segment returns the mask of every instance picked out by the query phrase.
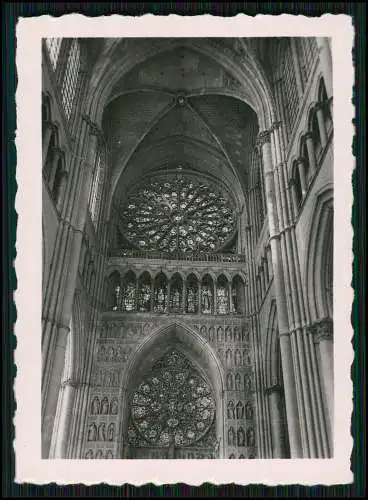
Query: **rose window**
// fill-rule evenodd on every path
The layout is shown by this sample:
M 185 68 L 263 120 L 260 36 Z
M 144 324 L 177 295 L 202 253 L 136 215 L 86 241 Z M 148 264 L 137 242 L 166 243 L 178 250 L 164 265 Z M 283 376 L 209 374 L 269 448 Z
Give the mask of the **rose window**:
M 191 445 L 201 439 L 207 432 L 213 423 L 215 415 L 215 402 L 209 386 L 205 381 L 194 369 L 183 355 L 172 349 L 163 359 L 156 363 L 148 377 L 141 383 L 133 394 L 131 412 L 131 417 L 134 427 L 133 433 L 140 435 L 143 439 L 152 445 L 162 447 L 169 446 L 182 447 Z
M 205 183 L 199 182 L 180 173 L 173 177 L 156 177 L 148 181 L 144 185 L 128 194 L 127 201 L 122 209 L 122 226 L 126 238 L 136 248 L 148 251 L 156 250 L 169 253 L 184 252 L 214 252 L 219 250 L 233 237 L 236 227 L 236 220 L 232 204 L 217 189 Z

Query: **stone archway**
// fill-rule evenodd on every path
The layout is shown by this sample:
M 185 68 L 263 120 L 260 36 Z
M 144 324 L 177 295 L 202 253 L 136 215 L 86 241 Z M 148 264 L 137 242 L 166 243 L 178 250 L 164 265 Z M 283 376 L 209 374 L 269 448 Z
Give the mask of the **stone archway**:
M 174 324 L 152 334 L 137 352 L 125 374 L 122 390 L 122 411 L 120 417 L 120 437 L 119 455 L 124 458 L 144 458 L 177 459 L 189 458 L 206 459 L 223 458 L 224 432 L 223 376 L 220 364 L 210 346 L 194 331 L 188 329 L 184 325 Z

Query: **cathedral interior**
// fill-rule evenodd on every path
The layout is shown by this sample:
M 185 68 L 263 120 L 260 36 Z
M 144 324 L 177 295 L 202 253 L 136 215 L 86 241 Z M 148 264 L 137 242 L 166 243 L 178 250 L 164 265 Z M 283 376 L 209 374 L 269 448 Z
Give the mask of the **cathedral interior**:
M 333 456 L 333 129 L 332 63 L 330 41 L 324 38 L 48 38 L 42 41 L 42 157 L 43 169 L 42 208 L 43 296 L 42 315 L 42 457 L 77 459 L 219 459 L 328 458 Z

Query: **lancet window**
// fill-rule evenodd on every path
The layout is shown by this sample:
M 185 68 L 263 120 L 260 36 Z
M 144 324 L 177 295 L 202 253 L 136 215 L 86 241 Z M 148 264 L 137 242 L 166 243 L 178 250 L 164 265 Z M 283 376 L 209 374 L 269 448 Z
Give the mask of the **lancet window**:
M 207 275 L 203 278 L 202 282 L 201 305 L 201 312 L 204 314 L 212 314 L 213 312 L 213 282 L 211 278 Z
M 162 273 L 157 276 L 155 280 L 154 299 L 154 311 L 162 313 L 167 311 L 167 304 L 168 300 L 167 299 L 168 293 L 166 276 Z
M 188 277 L 187 282 L 187 287 L 186 308 L 186 312 L 189 313 L 197 313 L 198 311 L 198 282 L 196 277 L 192 274 Z
M 71 45 L 69 52 L 66 69 L 64 76 L 61 91 L 62 103 L 67 120 L 70 118 L 75 98 L 80 67 L 80 48 L 78 40 L 74 39 Z
M 49 57 L 53 70 L 57 69 L 56 68 L 60 52 L 62 38 L 46 38 L 45 40 L 46 46 L 48 50 Z
M 122 306 L 123 311 L 134 311 L 136 307 L 136 288 L 135 277 L 134 273 L 130 272 L 125 276 L 124 283 L 123 295 Z
M 146 272 L 139 278 L 138 289 L 138 312 L 148 312 L 151 310 L 152 290 L 152 281 L 150 275 Z
M 220 276 L 217 281 L 217 285 L 216 290 L 217 294 L 216 301 L 216 309 L 218 314 L 229 314 L 229 287 L 227 279 L 223 276 Z

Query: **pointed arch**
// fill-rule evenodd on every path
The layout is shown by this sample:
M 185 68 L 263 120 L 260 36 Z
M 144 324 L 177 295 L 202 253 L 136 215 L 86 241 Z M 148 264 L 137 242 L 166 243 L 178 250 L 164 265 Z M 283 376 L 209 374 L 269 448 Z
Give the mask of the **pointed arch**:
M 216 402 L 216 432 L 221 441 L 222 448 L 224 444 L 224 424 L 223 426 L 225 408 L 222 396 L 225 388 L 223 368 L 217 355 L 205 339 L 196 331 L 180 321 L 175 321 L 169 325 L 155 329 L 139 346 L 130 360 L 122 376 L 121 393 L 122 408 L 121 417 L 121 437 L 120 441 L 124 441 L 127 430 L 130 401 L 135 386 L 144 376 L 156 360 L 174 346 L 185 355 L 198 372 L 210 386 Z M 223 448 L 220 455 L 223 456 L 224 450 Z M 123 451 L 120 450 L 120 457 Z
M 305 264 L 305 273 L 306 293 L 309 317 L 312 323 L 327 317 L 332 318 L 333 306 L 333 200 L 333 190 L 332 186 L 327 186 L 317 194 L 309 226 L 308 241 Z

